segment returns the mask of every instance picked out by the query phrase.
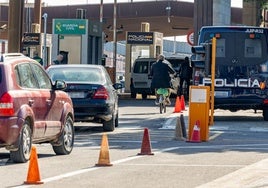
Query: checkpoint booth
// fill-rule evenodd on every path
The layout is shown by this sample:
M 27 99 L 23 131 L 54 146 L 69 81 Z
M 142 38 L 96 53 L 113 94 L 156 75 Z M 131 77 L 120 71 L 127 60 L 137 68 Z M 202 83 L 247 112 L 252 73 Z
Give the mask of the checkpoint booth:
M 128 31 L 126 34 L 126 42 L 127 42 L 126 46 L 125 71 L 125 92 L 130 92 L 130 85 L 131 71 L 133 67 L 133 65 L 136 59 L 141 57 L 146 58 L 156 58 L 158 54 L 164 53 L 163 52 L 163 33 L 155 32 L 150 32 L 150 24 L 146 22 L 142 22 L 141 25 L 141 31 Z

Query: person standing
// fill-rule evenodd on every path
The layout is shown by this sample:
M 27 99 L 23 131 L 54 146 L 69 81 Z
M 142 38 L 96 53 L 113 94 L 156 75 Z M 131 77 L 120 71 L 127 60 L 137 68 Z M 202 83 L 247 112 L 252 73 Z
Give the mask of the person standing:
M 179 70 L 180 84 L 178 94 L 180 97 L 183 93 L 183 84 L 185 80 L 187 86 L 186 89 L 187 89 L 185 98 L 188 98 L 189 96 L 189 92 L 190 82 L 192 75 L 192 71 L 193 71 L 191 66 L 190 64 L 189 57 L 185 57 L 184 61 L 179 69 Z
M 32 59 L 36 60 L 38 62 L 43 66 L 43 60 L 40 56 L 39 58 L 39 55 L 37 51 L 34 51 L 33 54 L 33 58 Z
M 157 91 L 158 88 L 167 88 L 169 92 L 168 96 L 166 100 L 168 105 L 170 105 L 171 104 L 169 98 L 170 94 L 171 82 L 170 84 L 171 79 L 170 74 L 174 74 L 176 73 L 174 69 L 170 66 L 170 64 L 165 61 L 165 59 L 164 55 L 159 54 L 158 59 L 155 63 L 152 64 L 151 71 L 152 80 L 151 85 L 151 89 L 154 89 L 156 94 L 156 104 L 158 104 L 159 98 L 159 97 L 156 91 Z
M 29 56 L 28 52 L 26 48 L 23 48 L 22 50 L 22 54 L 28 57 Z
M 54 60 L 52 64 L 55 65 L 61 64 L 63 59 L 63 55 L 62 54 L 58 54 L 56 60 Z

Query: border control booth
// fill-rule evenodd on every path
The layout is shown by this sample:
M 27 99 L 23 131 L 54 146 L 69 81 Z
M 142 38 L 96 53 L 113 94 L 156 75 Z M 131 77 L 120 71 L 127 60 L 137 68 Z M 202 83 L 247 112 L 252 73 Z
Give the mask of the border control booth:
M 64 64 L 102 64 L 103 49 L 102 30 L 102 26 L 100 22 L 89 21 L 86 19 L 53 19 L 53 34 L 52 58 L 50 63 L 55 59 L 58 53 L 61 53 L 64 57 Z
M 163 51 L 163 33 L 155 32 L 150 32 L 149 29 L 149 23 L 142 23 L 141 26 L 141 32 L 132 32 L 130 31 L 126 33 L 126 53 L 125 74 L 125 92 L 128 93 L 130 92 L 131 75 L 131 71 L 134 63 L 137 58 L 156 58 L 159 53 L 160 55 Z

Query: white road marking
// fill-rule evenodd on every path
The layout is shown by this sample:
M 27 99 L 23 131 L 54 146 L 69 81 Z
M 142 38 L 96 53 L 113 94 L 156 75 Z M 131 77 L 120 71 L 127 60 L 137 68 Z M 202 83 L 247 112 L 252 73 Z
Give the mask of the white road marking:
M 251 130 L 249 131 L 256 132 L 268 132 L 268 128 L 267 128 L 253 127 L 249 129 Z
M 220 149 L 218 148 L 233 147 L 244 147 L 263 146 L 268 146 L 268 144 L 241 144 L 237 145 L 220 145 L 202 146 L 192 146 L 174 147 L 166 148 L 161 150 L 151 151 L 155 154 L 158 154 L 163 153 L 169 151 L 180 149 L 194 149 L 215 148 Z M 69 177 L 71 177 L 82 174 L 97 170 L 102 168 L 104 167 L 97 167 L 93 166 L 95 167 L 90 167 L 86 169 L 83 169 L 67 173 L 52 177 L 41 180 L 44 183 L 46 183 L 58 180 Z M 115 164 L 120 164 L 129 161 L 137 159 L 143 157 L 147 157 L 147 155 L 136 155 L 138 156 L 134 156 L 122 159 L 112 162 L 110 163 Z M 17 186 L 15 187 L 22 188 L 26 188 L 34 186 L 35 185 L 20 185 L 22 186 Z M 213 165 L 211 166 L 215 166 L 217 165 Z M 254 148 L 257 149 L 259 148 Z
M 181 167 L 225 167 L 223 168 L 228 167 L 232 167 L 230 168 L 237 167 L 244 167 L 248 165 L 215 165 L 217 164 L 212 165 L 194 164 L 158 164 L 160 163 L 155 164 L 149 163 L 151 164 L 118 164 L 121 166 L 167 166 L 174 167 L 172 166 Z

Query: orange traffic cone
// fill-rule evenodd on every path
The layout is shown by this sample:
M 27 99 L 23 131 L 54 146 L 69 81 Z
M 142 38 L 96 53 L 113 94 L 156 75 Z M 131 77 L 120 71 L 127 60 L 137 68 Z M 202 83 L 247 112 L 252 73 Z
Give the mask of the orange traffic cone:
M 36 147 L 34 146 L 32 146 L 30 157 L 30 161 L 28 171 L 27 180 L 23 183 L 26 184 L 43 184 L 43 182 L 41 182 L 40 178 L 38 162 L 38 158 L 36 150 Z
M 177 96 L 175 104 L 174 112 L 172 113 L 180 113 L 181 111 L 181 104 L 179 96 Z
M 185 110 L 185 104 L 184 95 L 181 95 L 180 101 L 181 103 L 181 110 Z
M 108 138 L 106 134 L 104 133 L 102 137 L 101 145 L 101 149 L 100 151 L 98 163 L 97 162 L 96 166 L 112 166 L 112 164 L 110 162 L 109 153 L 109 149 Z
M 155 154 L 151 152 L 151 146 L 149 133 L 148 128 L 145 128 L 144 131 L 143 139 L 141 148 L 141 152 L 137 154 L 140 155 L 153 155 Z
M 201 142 L 200 135 L 200 124 L 199 120 L 197 120 L 195 125 L 194 126 L 192 134 L 190 140 L 187 142 L 195 142 L 196 143 Z

